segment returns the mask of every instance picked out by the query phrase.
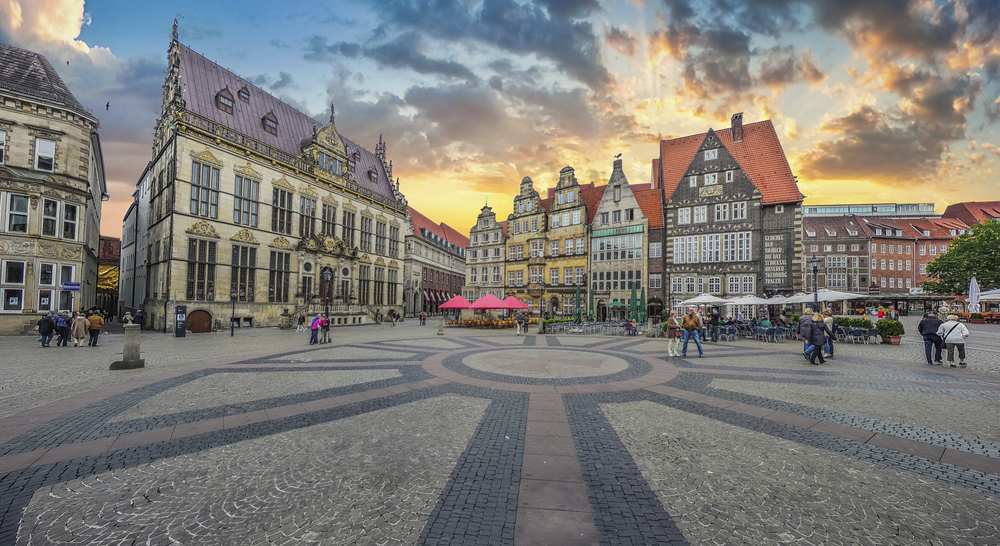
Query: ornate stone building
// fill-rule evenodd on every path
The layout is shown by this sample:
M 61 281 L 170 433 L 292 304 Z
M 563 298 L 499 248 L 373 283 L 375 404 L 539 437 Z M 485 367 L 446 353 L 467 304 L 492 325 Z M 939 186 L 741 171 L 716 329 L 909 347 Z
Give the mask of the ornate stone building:
M 519 194 L 514 197 L 512 213 L 508 216 L 506 274 L 507 274 L 505 295 L 514 295 L 530 307 L 532 312 L 545 312 L 545 254 L 548 240 L 545 234 L 547 230 L 547 217 L 541 196 L 534 188 L 532 180 L 527 176 L 521 180 Z
M 408 211 L 381 140 L 372 153 L 337 132 L 333 110 L 324 126 L 177 41 L 176 24 L 169 50 L 162 111 L 154 132 L 148 229 L 147 286 L 144 314 L 147 327 L 171 328 L 174 304 L 186 305 L 191 331 L 205 331 L 227 322 L 232 313 L 240 327 L 279 325 L 286 313 L 331 311 L 333 326 L 367 323 L 390 310 L 402 311 L 402 236 Z
M 417 316 L 422 312 L 436 315 L 439 306 L 458 294 L 465 283 L 466 267 L 466 247 L 470 240 L 443 222 L 438 225 L 410 206 L 407 226 L 404 271 L 405 284 L 404 288 L 405 316 Z
M 466 283 L 462 288 L 462 295 L 471 302 L 490 293 L 500 299 L 504 299 L 506 266 L 507 222 L 498 222 L 492 208 L 487 205 L 482 208 L 475 225 L 470 231 L 465 257 L 467 266 L 465 275 Z
M 601 321 L 613 318 L 624 318 L 626 307 L 619 307 L 616 313 L 611 303 L 628 303 L 631 299 L 634 286 L 637 299 L 641 294 L 648 271 L 645 249 L 648 242 L 648 231 L 649 219 L 643 212 L 622 169 L 622 160 L 615 159 L 613 170 L 596 211 L 590 233 L 590 286 L 594 292 L 596 319 Z
M 658 180 L 664 189 L 666 238 L 665 274 L 669 279 L 669 296 L 675 308 L 683 300 L 705 292 L 726 298 L 750 294 L 761 296 L 786 295 L 802 290 L 801 247 L 802 197 L 770 120 L 743 126 L 741 113 L 733 116 L 731 128 L 661 141 Z
M 585 281 L 588 263 L 587 243 L 589 228 L 586 202 L 572 167 L 567 166 L 560 171 L 556 189 L 550 189 L 545 204 L 548 210 L 548 228 L 545 234 L 548 246 L 545 261 L 547 275 L 543 280 L 545 288 L 544 300 L 549 313 L 564 318 L 572 317 L 575 311 L 575 295 L 579 286 L 581 290 L 581 312 L 583 317 L 587 318 L 587 286 Z
M 93 307 L 97 293 L 99 236 L 102 201 L 108 198 L 97 118 L 79 103 L 43 55 L 0 43 L 0 298 L 0 334 L 15 334 L 31 330 L 41 314 L 48 311 L 75 310 Z M 79 283 L 80 292 L 62 290 L 64 283 Z

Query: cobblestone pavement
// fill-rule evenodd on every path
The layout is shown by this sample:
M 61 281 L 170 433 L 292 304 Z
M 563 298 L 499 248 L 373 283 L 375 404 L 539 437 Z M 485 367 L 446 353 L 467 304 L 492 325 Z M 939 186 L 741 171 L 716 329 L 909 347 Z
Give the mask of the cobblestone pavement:
M 308 346 L 308 333 L 262 329 L 173 338 L 166 334 L 143 332 L 144 369 L 112 372 L 107 367 L 121 355 L 122 335 L 104 335 L 98 348 L 40 348 L 32 337 L 0 337 L 0 545 L 85 544 L 435 544 L 444 545 L 672 544 L 931 545 L 1000 544 L 1000 327 L 971 325 L 968 368 L 927 366 L 919 337 L 908 333 L 900 346 L 837 344 L 835 357 L 819 367 L 805 362 L 798 341 L 705 343 L 706 358 L 667 357 L 665 339 L 516 334 L 511 331 L 445 330 L 408 321 L 395 328 L 384 325 L 333 330 L 331 345 Z M 916 317 L 903 318 L 908 332 L 915 332 Z

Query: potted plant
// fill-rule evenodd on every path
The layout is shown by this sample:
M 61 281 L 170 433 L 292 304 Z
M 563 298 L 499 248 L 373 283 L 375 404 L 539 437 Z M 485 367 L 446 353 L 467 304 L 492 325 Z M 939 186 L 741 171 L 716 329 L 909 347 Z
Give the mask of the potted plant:
M 969 318 L 969 322 L 975 324 L 985 324 L 984 314 L 979 313 L 972 313 Z
M 901 336 L 905 334 L 902 322 L 895 320 L 883 319 L 885 320 L 878 321 L 875 325 L 884 343 L 890 343 L 894 345 L 900 344 Z

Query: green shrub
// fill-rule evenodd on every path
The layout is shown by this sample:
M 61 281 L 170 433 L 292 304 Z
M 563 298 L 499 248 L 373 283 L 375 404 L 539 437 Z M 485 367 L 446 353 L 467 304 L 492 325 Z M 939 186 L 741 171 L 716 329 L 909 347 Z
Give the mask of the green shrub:
M 972 313 L 970 316 L 970 320 L 973 319 L 980 320 L 984 319 L 984 316 L 980 313 Z
M 793 324 L 797 324 L 799 319 L 800 319 L 801 315 L 797 314 L 793 314 L 790 319 Z
M 893 336 L 901 336 L 905 334 L 902 322 L 894 320 L 883 319 L 875 324 L 880 336 L 884 339 Z

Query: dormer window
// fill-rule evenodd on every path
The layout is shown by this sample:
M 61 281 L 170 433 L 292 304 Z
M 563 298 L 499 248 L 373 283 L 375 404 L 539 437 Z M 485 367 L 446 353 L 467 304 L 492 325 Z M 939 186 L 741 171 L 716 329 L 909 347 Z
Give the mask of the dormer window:
M 900 236 L 900 238 L 903 234 L 902 230 L 896 230 L 895 234 L 897 235 L 895 236 Z
M 825 228 L 825 230 L 828 236 L 832 237 L 836 236 L 836 231 L 831 230 L 827 228 Z
M 882 235 L 882 229 L 880 228 L 876 228 L 875 231 L 876 235 Z
M 355 152 L 348 155 L 347 162 L 347 168 L 349 172 L 354 173 L 356 168 L 356 165 L 360 158 L 359 152 Z
M 808 231 L 807 229 L 806 233 L 808 237 L 814 237 L 816 236 L 816 232 L 814 231 Z
M 277 135 L 278 127 L 278 123 L 277 119 L 272 112 L 268 112 L 262 119 L 262 124 L 265 131 L 274 135 Z
M 229 114 L 233 114 L 234 108 L 234 98 L 228 88 L 224 88 L 218 92 L 216 96 L 216 104 L 217 108 Z
M 250 95 L 248 91 L 245 86 L 238 90 L 238 96 L 240 100 L 246 103 L 249 103 Z
M 377 178 L 377 173 L 376 169 L 372 168 L 368 172 L 369 179 L 374 182 Z

